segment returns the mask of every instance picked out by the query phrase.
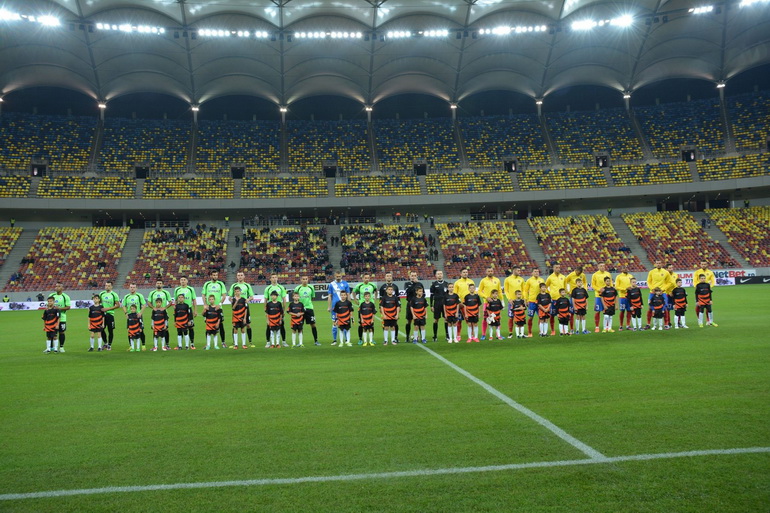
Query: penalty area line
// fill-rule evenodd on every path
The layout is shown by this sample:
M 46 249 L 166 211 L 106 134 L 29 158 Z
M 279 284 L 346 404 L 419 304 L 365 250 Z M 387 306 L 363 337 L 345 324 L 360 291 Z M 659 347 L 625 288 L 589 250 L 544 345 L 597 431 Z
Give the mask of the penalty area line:
M 667 453 L 648 454 L 572 460 L 532 462 L 526 463 L 468 467 L 458 467 L 373 473 L 349 474 L 326 476 L 311 476 L 295 478 L 273 478 L 246 480 L 199 482 L 130 486 L 117 486 L 97 488 L 43 491 L 37 492 L 0 494 L 0 501 L 21 500 L 115 493 L 122 493 L 173 490 L 282 485 L 312 483 L 341 482 L 365 480 L 464 474 L 522 470 L 537 468 L 549 468 L 588 465 L 600 465 L 612 463 L 726 455 L 766 453 L 770 453 L 770 447 L 753 447 L 716 450 L 702 450 Z

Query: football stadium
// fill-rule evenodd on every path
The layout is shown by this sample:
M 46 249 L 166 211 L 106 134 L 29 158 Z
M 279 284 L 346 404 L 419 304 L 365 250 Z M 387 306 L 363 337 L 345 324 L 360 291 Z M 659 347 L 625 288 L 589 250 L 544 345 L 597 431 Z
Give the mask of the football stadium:
M 565 0 L 549 1 L 497 0 L 0 0 L 0 487 L 0 512 L 326 511 L 341 512 L 767 512 L 770 506 L 770 339 L 765 333 L 770 299 L 770 4 L 767 0 Z

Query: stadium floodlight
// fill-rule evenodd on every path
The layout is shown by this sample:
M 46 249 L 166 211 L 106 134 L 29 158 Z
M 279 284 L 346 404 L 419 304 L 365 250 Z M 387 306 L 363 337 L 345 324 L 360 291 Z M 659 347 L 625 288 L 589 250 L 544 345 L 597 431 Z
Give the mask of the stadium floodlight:
M 199 105 L 195 104 L 191 105 L 191 110 L 194 112 L 198 112 L 200 109 Z
M 286 113 L 288 112 L 288 108 L 285 106 L 281 106 L 280 105 L 279 110 L 282 113 Z
M 723 81 L 719 81 L 716 86 L 716 88 L 721 89 L 722 89 L 726 87 L 726 83 Z
M 634 18 L 629 14 L 627 14 L 610 20 L 611 25 L 623 28 L 629 27 L 633 24 Z
M 371 112 L 373 111 L 373 107 L 368 105 L 364 107 L 366 112 Z
M 98 104 L 98 108 L 102 110 L 106 109 L 107 108 L 107 104 L 104 102 L 99 102 Z
M 584 20 L 576 21 L 571 24 L 572 30 L 579 31 L 587 31 L 594 28 L 599 25 L 596 21 L 589 19 Z
M 631 93 L 629 91 L 625 91 L 624 93 L 623 91 L 623 99 L 630 99 L 631 97 Z
M 450 109 L 455 110 L 459 107 L 458 106 L 457 103 L 450 103 Z
M 41 25 L 46 26 L 53 27 L 61 25 L 61 21 L 57 18 L 51 15 L 43 15 L 39 17 L 38 16 L 37 20 Z
M 21 19 L 21 16 L 17 13 L 8 10 L 4 8 L 0 8 L 0 21 L 17 21 Z
M 712 12 L 714 8 L 712 5 L 705 5 L 707 6 L 702 6 L 694 8 L 691 8 L 687 11 L 692 14 L 703 14 Z
M 542 105 L 543 103 L 543 99 L 536 99 L 535 103 L 537 104 L 535 105 Z

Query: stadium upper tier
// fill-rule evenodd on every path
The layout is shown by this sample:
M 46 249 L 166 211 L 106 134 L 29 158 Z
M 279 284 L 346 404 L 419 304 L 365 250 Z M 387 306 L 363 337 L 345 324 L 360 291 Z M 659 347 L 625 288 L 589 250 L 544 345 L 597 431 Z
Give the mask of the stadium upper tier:
M 701 261 L 705 260 L 711 268 L 740 267 L 719 242 L 712 239 L 701 227 L 692 215 L 685 211 L 625 214 L 622 217 L 645 250 L 650 264 L 659 258 L 665 265 L 672 264 L 678 269 L 696 269 Z
M 103 286 L 105 280 L 115 280 L 117 276 L 117 265 L 121 257 L 128 233 L 128 228 L 103 227 L 99 228 L 85 227 L 79 228 L 67 227 L 61 228 L 47 227 L 39 231 L 29 252 L 18 271 L 18 279 L 9 281 L 6 291 L 39 291 L 52 290 L 57 282 L 62 282 L 65 290 L 78 290 L 93 289 Z
M 148 162 L 154 171 L 179 174 L 187 169 L 187 156 L 190 146 L 191 125 L 190 121 L 138 119 L 109 118 L 105 120 L 100 162 L 104 169 L 109 171 L 134 172 L 134 162 Z
M 637 255 L 633 255 L 630 249 L 622 241 L 605 215 L 584 215 L 572 217 L 554 216 L 529 218 L 529 223 L 538 240 L 548 261 L 561 264 L 565 273 L 581 264 L 587 273 L 595 272 L 599 263 L 606 263 L 609 269 L 619 270 L 626 265 L 630 271 L 638 272 L 646 269 Z
M 225 261 L 229 229 L 212 229 L 208 227 L 200 230 L 193 228 L 185 229 L 145 230 L 139 253 L 133 268 L 126 278 L 124 286 L 128 287 L 130 283 L 135 283 L 141 287 L 153 287 L 157 277 L 161 277 L 167 286 L 177 285 L 181 276 L 187 276 L 190 286 L 201 287 L 208 279 L 210 270 L 215 268 L 220 271 L 220 280 L 227 281 Z
M 428 194 L 448 194 L 471 193 L 510 192 L 514 190 L 513 184 L 508 173 L 501 171 L 493 171 L 489 172 L 480 172 L 444 174 L 430 174 L 426 176 L 426 183 Z
M 339 182 L 335 184 L 335 195 L 340 197 L 357 196 L 380 196 L 403 195 L 420 195 L 420 187 L 419 180 L 413 176 L 350 176 L 345 184 Z
M 95 117 L 52 116 L 11 113 L 3 113 L 0 117 L 0 167 L 11 169 L 28 169 L 32 159 L 46 160 L 52 169 L 70 172 L 82 171 L 88 165 L 97 121 Z
M 24 198 L 29 196 L 31 180 L 28 176 L 0 176 L 0 197 L 5 198 Z
M 276 121 L 215 121 L 203 120 L 198 123 L 198 131 L 196 153 L 196 171 L 201 172 L 230 172 L 231 164 L 244 165 L 246 173 L 261 172 L 274 172 L 280 169 L 280 123 Z
M 524 170 L 518 173 L 518 181 L 521 191 L 560 189 L 595 188 L 608 186 L 606 179 L 602 170 L 594 166 L 583 168 L 551 169 L 539 170 Z
M 328 185 L 326 179 L 322 178 L 302 176 L 290 177 L 278 177 L 248 176 L 243 179 L 241 194 L 242 198 L 257 199 L 266 199 L 300 197 L 324 197 L 328 196 Z
M 699 161 L 697 163 L 698 174 L 702 180 L 719 180 L 743 178 L 767 175 L 770 174 L 770 155 L 766 153 L 764 154 L 755 154 L 738 157 L 725 157 Z
M 682 146 L 695 146 L 700 152 L 710 152 L 724 150 L 724 126 L 721 119 L 719 98 L 687 102 L 662 104 L 655 106 L 634 108 L 634 112 L 646 135 L 654 155 L 661 158 L 680 157 Z
M 0 227 L 0 267 L 4 264 L 6 259 L 13 248 L 22 232 L 22 228 L 16 227 Z
M 341 227 L 341 237 L 342 259 L 340 266 L 349 275 L 360 276 L 364 271 L 374 274 L 374 281 L 383 280 L 385 272 L 392 272 L 394 280 L 406 280 L 410 271 L 415 270 L 422 280 L 433 276 L 433 264 L 428 262 L 425 236 L 418 224 L 398 224 L 394 225 L 345 225 Z
M 346 121 L 287 121 L 286 128 L 288 147 L 289 170 L 292 172 L 321 171 L 323 160 L 335 160 L 342 171 L 351 172 L 369 171 L 371 167 L 370 150 L 367 122 L 363 120 L 350 120 Z
M 514 221 L 500 222 L 470 223 L 437 223 L 438 240 L 445 260 L 444 269 L 446 277 L 459 277 L 462 269 L 468 268 L 471 276 L 486 276 L 486 268 L 492 265 L 496 268 L 496 274 L 500 275 L 502 270 L 509 269 L 513 266 L 520 266 L 529 270 L 539 266 L 531 257 L 524 246 Z
M 555 113 L 546 115 L 548 128 L 560 158 L 565 163 L 581 163 L 585 161 L 593 161 L 596 152 L 608 152 L 614 160 L 641 160 L 643 155 L 640 143 L 633 131 L 628 113 L 623 109 L 605 109 L 600 111 L 588 112 Z
M 509 156 L 517 157 L 520 161 L 530 165 L 545 165 L 551 162 L 537 116 L 533 114 L 519 114 L 511 116 L 496 116 L 460 118 L 458 124 L 465 146 L 465 150 L 469 165 L 478 168 L 499 168 L 502 164 L 503 158 Z
M 746 266 L 759 267 L 770 267 L 770 206 L 760 206 L 741 209 L 710 209 L 706 211 L 715 222 L 718 228 L 726 234 L 730 243 L 741 255 L 746 261 Z
M 214 178 L 198 178 L 186 179 L 170 177 L 154 177 L 146 180 L 143 187 L 143 199 L 224 199 L 233 198 L 234 192 L 233 179 L 220 177 Z
M 308 276 L 310 281 L 322 282 L 331 280 L 331 268 L 329 268 L 329 254 L 326 239 L 326 229 L 322 227 L 271 227 L 273 228 L 251 229 L 245 230 L 242 244 L 240 268 L 255 283 L 265 283 L 269 278 L 271 273 L 276 273 L 280 283 L 300 283 L 301 276 Z
M 762 148 L 770 135 L 770 91 L 761 91 L 760 92 L 747 94 L 726 98 L 726 104 L 731 124 L 736 148 L 756 150 Z
M 460 164 L 459 152 L 455 141 L 453 124 L 451 119 L 443 119 L 402 120 L 378 120 L 373 123 L 378 151 L 380 168 L 384 170 L 412 170 L 414 159 L 426 159 L 429 169 L 457 169 Z
M 117 199 L 122 198 L 134 198 L 136 182 L 132 179 L 121 177 L 74 177 L 62 176 L 50 177 L 46 176 L 41 179 L 37 192 L 37 196 L 42 198 L 69 199 L 86 198 L 90 199 L 99 198 Z
M 610 170 L 613 179 L 616 186 L 629 186 L 674 183 L 691 182 L 692 178 L 688 163 L 682 162 L 677 162 L 673 163 L 645 164 L 638 164 L 623 166 L 612 166 Z

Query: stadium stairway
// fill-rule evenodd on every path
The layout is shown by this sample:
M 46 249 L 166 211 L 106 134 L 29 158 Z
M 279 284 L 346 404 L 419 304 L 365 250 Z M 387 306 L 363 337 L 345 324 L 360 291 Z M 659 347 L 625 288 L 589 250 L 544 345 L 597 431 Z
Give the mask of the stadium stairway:
M 335 197 L 335 188 L 336 178 L 327 178 L 327 185 L 328 195 L 331 199 Z
M 638 256 L 643 266 L 652 265 L 648 258 L 646 250 L 640 245 L 637 238 L 633 234 L 628 226 L 619 215 L 614 217 L 608 217 L 608 219 L 618 235 L 621 241 L 630 249 L 632 254 Z
M 710 237 L 721 244 L 735 260 L 743 265 L 746 261 L 741 255 L 729 242 L 727 235 L 718 228 L 715 222 L 712 221 L 711 227 L 704 230 Z M 709 217 L 705 212 L 691 212 L 692 216 L 696 219 L 696 222 L 700 225 L 703 219 L 708 219 Z
M 115 283 L 115 289 L 122 289 L 126 279 L 132 270 L 140 252 L 145 230 L 141 229 L 130 230 L 123 248 L 121 258 L 117 266 L 117 277 Z
M 694 182 L 700 182 L 701 180 L 697 167 L 697 163 L 694 161 L 688 163 L 688 167 L 691 174 L 692 180 Z
M 602 168 L 601 168 L 606 181 L 609 187 L 613 187 L 615 186 L 615 182 L 612 176 L 610 167 L 604 167 Z
M 545 254 L 541 246 L 537 241 L 537 238 L 530 225 L 526 219 L 518 219 L 514 222 L 524 245 L 529 254 L 537 265 L 541 271 L 541 275 L 545 273 Z M 522 270 L 522 276 L 530 276 L 531 272 L 531 269 Z
M 327 233 L 326 238 L 327 245 L 329 252 L 329 262 L 333 265 L 335 270 L 339 268 L 339 264 L 342 258 L 342 252 L 341 245 L 337 246 L 332 246 L 330 240 L 332 236 L 337 237 L 341 237 L 340 225 L 331 224 L 326 226 Z
M 231 271 L 229 267 L 230 262 L 236 262 L 236 270 L 238 269 L 241 256 L 242 243 L 238 245 L 235 244 L 235 237 L 238 236 L 242 242 L 243 240 L 244 229 L 237 227 L 231 227 L 229 230 L 228 235 L 226 257 L 225 265 L 228 271 L 228 280 L 233 281 L 229 279 L 235 276 L 234 272 Z
M 37 197 L 38 193 L 39 186 L 41 181 L 41 177 L 32 177 L 30 182 L 29 197 L 33 198 Z
M 238 178 L 240 179 L 234 179 L 233 182 L 233 199 L 241 199 L 242 197 L 242 189 L 243 179 Z M 231 230 L 231 234 L 232 232 L 234 230 Z
M 735 152 L 736 150 L 735 142 L 732 124 L 730 118 L 724 99 L 720 103 L 720 111 L 723 124 L 725 128 L 724 135 L 724 141 L 725 149 L 727 153 Z
M 135 198 L 138 199 L 142 199 L 143 197 L 143 186 L 145 182 L 145 179 L 136 179 L 135 190 Z
M 425 236 L 430 236 L 431 234 L 436 242 L 436 249 L 438 249 L 438 253 L 439 257 L 437 261 L 432 262 L 436 270 L 443 270 L 445 265 L 445 260 L 443 255 L 443 251 L 440 244 L 438 231 L 434 228 L 431 227 L 429 222 L 424 222 L 419 224 L 422 231 Z M 448 279 L 449 277 L 445 277 Z
M 643 130 L 639 122 L 634 114 L 633 110 L 629 110 L 629 115 L 631 120 L 631 124 L 636 135 L 640 143 L 644 159 L 650 159 L 654 158 L 653 154 L 648 141 L 644 134 Z
M 24 228 L 7 258 L 4 264 L 0 270 L 0 288 L 5 288 L 12 274 L 20 269 L 22 258 L 28 255 L 37 234 L 39 230 Z
M 561 161 L 558 155 L 555 144 L 552 139 L 548 130 L 546 121 L 545 116 L 541 115 L 539 118 L 541 131 L 545 142 L 547 146 L 552 165 L 555 166 L 561 164 Z

